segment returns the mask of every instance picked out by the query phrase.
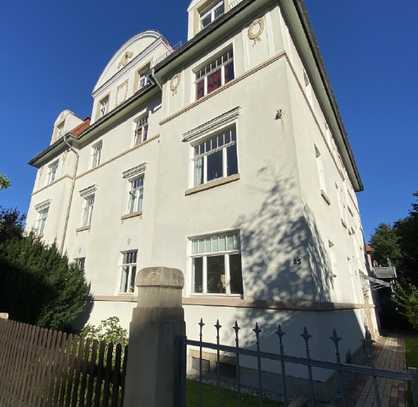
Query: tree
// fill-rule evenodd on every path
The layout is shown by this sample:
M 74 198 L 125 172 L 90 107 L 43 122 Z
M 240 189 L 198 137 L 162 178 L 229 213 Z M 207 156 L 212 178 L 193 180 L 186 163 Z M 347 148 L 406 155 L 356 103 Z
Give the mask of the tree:
M 48 246 L 32 234 L 4 240 L 0 245 L 0 308 L 9 314 L 12 319 L 49 328 L 71 331 L 78 320 L 86 311 L 91 304 L 90 289 L 85 280 L 84 274 L 76 264 L 70 264 L 67 257 L 60 254 L 55 244 Z
M 395 287 L 393 299 L 394 303 L 400 307 L 399 311 L 401 315 L 405 316 L 409 323 L 413 329 L 418 330 L 418 290 L 415 286 L 411 284 L 407 284 L 403 285 L 397 284 L 397 286 Z
M 23 228 L 25 217 L 19 213 L 16 209 L 6 209 L 0 208 L 0 243 L 12 239 L 21 237 L 23 232 Z
M 10 181 L 4 176 L 0 174 L 0 190 L 3 189 L 8 188 L 10 185 Z
M 413 203 L 409 214 L 407 217 L 396 222 L 394 227 L 399 238 L 399 242 L 401 253 L 399 268 L 400 274 L 402 277 L 417 286 L 418 286 L 418 203 Z M 418 192 L 414 193 L 414 197 L 418 199 Z
M 399 264 L 401 257 L 401 249 L 399 243 L 399 237 L 396 229 L 391 226 L 387 224 L 380 224 L 376 229 L 371 239 L 371 244 L 374 250 L 373 257 L 380 265 L 384 266 L 388 266 L 388 258 L 391 262 L 391 263 L 397 266 Z

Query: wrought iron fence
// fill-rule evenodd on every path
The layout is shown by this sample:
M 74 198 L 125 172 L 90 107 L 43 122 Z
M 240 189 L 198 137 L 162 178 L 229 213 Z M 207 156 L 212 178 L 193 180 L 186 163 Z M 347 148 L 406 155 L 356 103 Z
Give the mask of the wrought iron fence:
M 213 327 L 216 331 L 216 343 L 204 342 L 205 323 L 202 318 L 199 323 L 199 340 L 191 340 L 186 338 L 182 341 L 184 348 L 184 354 L 194 350 L 198 360 L 196 368 L 197 373 L 193 379 L 198 386 L 193 386 L 194 400 L 188 403 L 186 407 L 205 407 L 211 405 L 207 397 L 207 386 L 210 386 L 218 399 L 215 405 L 258 406 L 290 406 L 294 400 L 289 391 L 289 383 L 293 380 L 288 371 L 288 365 L 298 365 L 306 369 L 306 375 L 303 379 L 304 389 L 308 389 L 306 401 L 306 405 L 317 406 L 319 402 L 316 387 L 318 383 L 314 378 L 314 369 L 323 369 L 333 372 L 332 380 L 335 385 L 334 403 L 339 406 L 348 407 L 354 402 L 348 397 L 350 377 L 361 377 L 370 380 L 374 395 L 374 405 L 380 407 L 385 405 L 379 386 L 379 379 L 388 379 L 411 385 L 415 406 L 418 407 L 417 381 L 418 377 L 417 370 L 411 369 L 403 371 L 383 369 L 375 367 L 373 344 L 371 336 L 367 329 L 363 344 L 363 348 L 366 359 L 366 365 L 342 362 L 340 346 L 342 339 L 334 328 L 328 340 L 335 354 L 335 361 L 317 360 L 311 356 L 311 346 L 312 336 L 306 327 L 300 335 L 305 354 L 303 357 L 286 354 L 285 339 L 286 334 L 280 324 L 275 332 L 277 339 L 277 353 L 262 351 L 261 328 L 256 322 L 253 332 L 254 345 L 249 348 L 242 347 L 240 343 L 240 327 L 237 321 L 231 329 L 231 333 L 235 342 L 234 346 L 223 345 L 220 340 L 222 327 L 218 319 Z M 262 366 L 267 361 L 277 362 L 277 372 L 274 376 L 277 382 L 277 389 L 281 390 L 274 393 L 269 393 L 264 386 L 266 372 Z M 242 383 L 242 374 L 243 366 L 241 361 L 243 357 L 252 358 L 254 367 L 250 385 Z M 234 366 L 232 380 L 225 379 L 221 372 L 224 355 L 234 355 Z M 208 350 L 214 356 L 215 368 L 211 369 L 204 365 L 206 361 L 203 354 L 204 350 Z M 233 404 L 225 404 L 225 397 L 230 400 L 234 399 Z M 181 366 L 183 373 L 187 370 L 186 366 Z M 225 391 L 230 392 L 226 397 Z M 190 384 L 186 391 L 190 391 Z M 322 346 L 326 346 L 325 341 Z

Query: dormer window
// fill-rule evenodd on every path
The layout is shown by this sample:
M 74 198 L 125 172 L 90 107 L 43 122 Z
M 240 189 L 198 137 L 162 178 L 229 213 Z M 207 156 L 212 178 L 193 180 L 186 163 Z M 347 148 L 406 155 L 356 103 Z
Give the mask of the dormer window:
M 140 69 L 137 73 L 137 89 L 138 91 L 144 88 L 150 84 L 150 73 L 151 75 L 150 66 L 148 65 L 144 68 Z
M 223 0 L 219 2 L 211 2 L 209 6 L 210 7 L 205 8 L 200 14 L 200 20 L 202 29 L 206 27 L 223 15 L 225 10 L 224 2 Z
M 100 118 L 104 116 L 108 113 L 109 109 L 109 96 L 107 96 L 105 97 L 99 101 L 98 114 L 98 118 Z
M 117 105 L 119 105 L 123 103 L 126 99 L 127 98 L 128 86 L 128 81 L 126 81 L 117 87 Z
M 57 140 L 61 138 L 64 134 L 64 126 L 65 122 L 64 121 L 62 122 L 56 126 L 56 135 L 55 139 Z
M 219 56 L 208 62 L 201 68 L 196 71 L 196 99 L 199 99 L 214 91 L 229 82 L 235 78 L 234 67 L 233 50 L 231 46 Z

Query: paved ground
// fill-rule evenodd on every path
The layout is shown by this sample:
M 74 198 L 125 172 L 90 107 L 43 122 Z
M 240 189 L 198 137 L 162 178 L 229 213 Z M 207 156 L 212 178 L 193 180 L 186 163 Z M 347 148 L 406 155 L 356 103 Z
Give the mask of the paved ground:
M 377 344 L 377 352 L 376 367 L 385 369 L 406 370 L 405 349 L 403 338 L 387 336 L 381 338 Z M 405 383 L 387 379 L 377 379 L 377 381 L 382 407 L 406 407 L 406 389 L 407 387 Z M 366 381 L 359 382 L 353 388 L 351 394 L 356 401 L 355 407 L 377 407 L 378 405 L 376 400 L 373 379 L 371 378 Z

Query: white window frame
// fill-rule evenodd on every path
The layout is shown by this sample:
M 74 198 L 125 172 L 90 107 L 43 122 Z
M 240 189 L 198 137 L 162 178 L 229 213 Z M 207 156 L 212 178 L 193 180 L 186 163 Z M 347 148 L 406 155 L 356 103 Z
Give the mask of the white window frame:
M 210 5 L 209 8 L 204 9 L 204 11 L 200 13 L 199 14 L 199 20 L 201 29 L 203 29 L 207 27 L 219 18 L 223 16 L 225 13 L 225 2 L 226 1 L 222 0 Z M 223 11 L 222 14 L 217 17 L 215 15 L 216 10 L 220 8 L 223 7 Z M 211 20 L 208 24 L 204 26 L 203 24 L 203 20 L 210 15 L 210 20 Z
M 128 80 L 126 80 L 119 85 L 118 84 L 116 95 L 116 104 L 119 105 L 120 105 L 126 100 L 128 92 Z
M 57 160 L 52 163 L 48 165 L 47 178 L 46 182 L 46 186 L 50 185 L 57 180 L 57 176 L 59 164 L 59 160 Z
M 234 54 L 234 48 L 232 44 L 230 44 L 221 51 L 213 56 L 209 58 L 202 64 L 200 66 L 193 70 L 194 78 L 195 78 L 194 85 L 194 99 L 197 100 L 203 99 L 206 96 L 221 88 L 236 78 L 236 70 Z M 208 93 L 208 76 L 209 76 L 219 69 L 221 66 L 221 85 L 214 90 Z M 226 73 L 225 75 L 226 66 L 232 62 L 233 70 L 233 78 L 226 82 Z M 198 85 L 203 79 L 204 85 L 204 94 L 199 98 L 197 94 Z M 221 64 L 217 64 L 220 57 L 222 59 Z
M 147 64 L 147 65 L 143 67 L 137 71 L 137 91 L 143 89 L 150 84 L 150 79 L 151 69 L 150 64 Z
M 37 218 L 35 231 L 36 233 L 39 237 L 43 237 L 44 236 L 45 228 L 47 223 L 49 211 L 50 206 L 46 206 L 37 210 Z
M 91 157 L 90 168 L 93 169 L 98 167 L 101 163 L 101 159 L 103 143 L 101 139 L 100 141 L 92 145 L 91 150 Z
M 136 249 L 130 249 L 132 250 L 121 251 L 121 260 L 119 277 L 119 282 L 118 293 L 121 295 L 130 295 L 134 294 L 136 289 L 135 284 L 134 280 L 134 287 L 131 287 L 131 284 L 133 268 L 135 268 L 135 276 L 138 272 L 138 255 L 139 251 Z M 128 267 L 127 279 L 126 277 L 127 286 L 127 291 L 122 290 L 122 284 L 123 280 L 122 279 L 124 275 L 124 267 Z M 125 263 L 125 258 L 130 254 L 135 254 L 135 263 Z
M 81 226 L 82 228 L 86 227 L 86 228 L 91 226 L 93 213 L 95 202 L 95 193 L 91 193 L 91 194 L 84 196 L 83 197 L 81 222 Z
M 322 154 L 318 147 L 316 145 L 314 146 L 315 152 L 316 164 L 319 182 L 321 192 L 327 193 L 328 192 L 326 180 L 325 171 Z
M 143 210 L 144 198 L 144 186 L 145 176 L 144 172 L 134 176 L 128 179 L 129 184 L 127 210 L 127 215 L 142 214 Z M 136 181 L 141 182 L 142 180 L 142 185 L 135 188 L 134 186 Z
M 202 138 L 191 144 L 192 150 L 192 166 L 191 164 L 192 172 L 192 186 L 195 187 L 202 185 L 234 175 L 239 174 L 238 146 L 237 139 L 237 126 L 235 122 L 233 124 L 210 134 Z M 223 174 L 222 176 L 209 181 L 207 180 L 208 172 L 208 156 L 220 150 L 222 150 L 222 167 Z M 228 175 L 228 162 L 227 153 L 228 147 L 232 146 L 236 146 L 237 173 Z M 225 140 L 225 143 L 221 147 L 213 148 L 205 152 L 197 153 L 197 149 L 201 148 L 198 146 L 205 146 L 206 142 L 210 141 L 219 136 Z M 197 175 L 196 171 L 197 167 L 197 161 L 202 159 L 203 173 L 203 181 L 200 183 L 197 182 Z M 229 138 L 230 142 L 226 142 L 228 136 Z
M 85 269 L 86 257 L 78 257 L 80 258 L 75 258 L 74 261 L 78 267 L 79 267 L 81 271 L 85 272 Z
M 137 146 L 142 144 L 148 140 L 149 125 L 148 121 L 149 117 L 148 111 L 134 120 L 134 129 L 133 142 L 133 146 Z
M 192 296 L 225 296 L 242 297 L 244 293 L 243 264 L 240 233 L 237 229 L 225 232 L 217 232 L 199 236 L 190 237 L 189 240 L 190 266 L 190 292 Z M 219 256 L 224 256 L 225 278 L 225 293 L 208 293 L 207 284 L 207 259 L 211 257 L 216 257 Z M 238 249 L 227 250 L 225 246 L 225 250 L 205 252 L 193 253 L 193 244 L 200 239 L 206 239 L 210 238 L 212 239 L 217 236 L 224 236 L 222 235 L 228 236 L 235 235 L 238 239 Z M 230 256 L 239 254 L 241 257 L 241 276 L 243 292 L 242 294 L 236 293 L 231 293 L 230 259 Z M 194 258 L 202 258 L 202 293 L 195 292 Z
M 110 101 L 110 97 L 111 96 L 107 95 L 98 101 L 98 118 L 102 118 L 103 117 L 109 112 Z
M 55 140 L 57 140 L 61 138 L 64 134 L 64 132 L 65 120 L 61 122 L 56 126 L 56 131 Z

